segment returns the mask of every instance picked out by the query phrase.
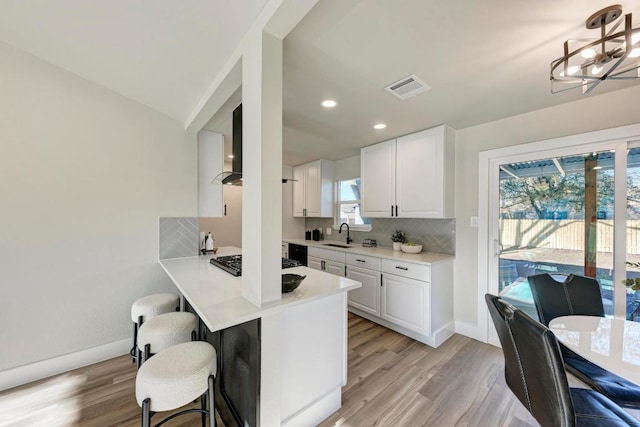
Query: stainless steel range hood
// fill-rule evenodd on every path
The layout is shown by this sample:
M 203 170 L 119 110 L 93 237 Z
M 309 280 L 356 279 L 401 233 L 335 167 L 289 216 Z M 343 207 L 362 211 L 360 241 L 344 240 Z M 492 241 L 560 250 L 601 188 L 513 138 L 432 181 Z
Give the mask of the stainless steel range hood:
M 232 163 L 232 171 L 225 171 L 215 177 L 212 182 L 214 184 L 218 184 L 242 186 L 242 107 L 242 103 L 233 111 L 232 134 L 232 152 L 233 156 Z M 282 178 L 282 182 L 283 184 L 289 181 L 296 181 L 298 180 Z

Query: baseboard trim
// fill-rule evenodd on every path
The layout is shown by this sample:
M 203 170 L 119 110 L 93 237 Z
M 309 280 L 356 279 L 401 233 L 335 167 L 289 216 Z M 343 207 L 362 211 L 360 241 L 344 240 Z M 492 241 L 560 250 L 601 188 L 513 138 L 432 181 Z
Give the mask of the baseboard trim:
M 341 387 L 337 387 L 325 395 L 315 401 L 295 414 L 280 423 L 282 427 L 303 427 L 313 425 L 317 425 L 341 408 Z
M 472 338 L 479 341 L 484 342 L 483 334 L 480 333 L 480 329 L 476 326 L 465 322 L 457 321 L 455 323 L 455 332 L 462 335 Z
M 432 333 L 434 343 L 434 347 L 438 347 L 448 339 L 455 333 L 455 322 L 451 321 L 436 331 Z
M 129 338 L 84 350 L 21 366 L 2 371 L 0 371 L 0 391 L 15 387 L 85 366 L 123 355 L 128 354 L 131 346 L 131 339 Z
M 395 324 L 354 307 L 350 306 L 349 305 L 348 310 L 357 315 L 380 325 L 411 338 L 422 343 L 435 348 L 439 346 L 443 342 L 453 334 L 453 330 L 452 329 L 448 335 L 442 332 L 446 326 L 437 331 L 439 335 L 440 342 L 436 342 L 436 335 L 426 336 L 401 326 Z

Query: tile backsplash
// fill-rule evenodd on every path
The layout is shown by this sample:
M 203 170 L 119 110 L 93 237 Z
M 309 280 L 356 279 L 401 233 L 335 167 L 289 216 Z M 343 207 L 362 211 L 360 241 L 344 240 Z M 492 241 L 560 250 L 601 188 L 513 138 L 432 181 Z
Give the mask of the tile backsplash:
M 419 219 L 397 218 L 371 218 L 372 231 L 368 232 L 350 231 L 354 243 L 361 243 L 363 239 L 375 239 L 379 247 L 392 247 L 390 236 L 397 229 L 405 232 L 409 240 L 423 245 L 423 251 L 455 255 L 455 219 Z M 322 231 L 324 240 L 335 240 L 344 241 L 346 237 L 344 233 L 340 234 L 334 229 L 331 235 L 326 235 L 326 228 L 333 225 L 333 218 L 305 218 L 305 230 L 311 230 L 318 228 Z
M 172 217 L 161 217 L 159 220 L 159 259 L 165 259 L 197 256 L 199 248 L 199 233 L 198 218 Z

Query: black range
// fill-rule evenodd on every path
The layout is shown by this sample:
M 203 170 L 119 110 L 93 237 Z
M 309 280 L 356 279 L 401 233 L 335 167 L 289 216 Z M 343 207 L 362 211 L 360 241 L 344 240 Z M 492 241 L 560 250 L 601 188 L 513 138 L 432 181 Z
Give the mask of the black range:
M 235 276 L 241 276 L 242 272 L 242 255 L 233 255 L 231 256 L 222 256 L 215 258 L 210 258 L 210 263 L 215 266 L 222 269 Z M 302 266 L 302 263 L 292 259 L 282 258 L 282 267 L 283 269 L 295 267 Z

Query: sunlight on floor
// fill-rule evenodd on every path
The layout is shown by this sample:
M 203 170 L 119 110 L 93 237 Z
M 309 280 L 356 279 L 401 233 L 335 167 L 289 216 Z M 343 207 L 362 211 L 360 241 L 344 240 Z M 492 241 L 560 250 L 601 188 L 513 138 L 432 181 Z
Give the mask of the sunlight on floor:
M 82 393 L 82 387 L 87 380 L 86 375 L 65 375 L 55 377 L 33 386 L 24 388 L 0 398 L 0 426 L 70 426 L 79 419 L 82 405 L 79 399 Z

